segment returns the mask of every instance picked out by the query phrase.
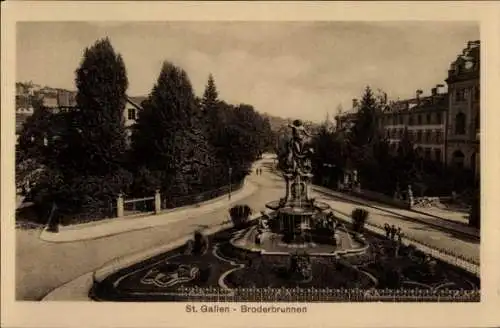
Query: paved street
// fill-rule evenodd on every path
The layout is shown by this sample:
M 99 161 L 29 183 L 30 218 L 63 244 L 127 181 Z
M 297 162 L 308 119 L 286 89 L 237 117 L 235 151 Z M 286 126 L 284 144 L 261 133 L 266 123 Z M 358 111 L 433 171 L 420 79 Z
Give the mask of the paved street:
M 96 269 L 114 258 L 159 245 L 172 241 L 183 235 L 191 233 L 195 229 L 220 223 L 227 218 L 227 207 L 199 217 L 186 217 L 182 220 L 163 226 L 125 233 L 99 239 L 67 243 L 52 243 L 43 241 L 38 238 L 41 230 L 17 230 L 16 279 L 16 298 L 22 300 L 39 300 L 53 289 L 86 273 Z M 439 230 L 422 223 L 408 222 L 395 215 L 369 207 L 365 207 L 370 213 L 370 220 L 379 224 L 389 223 L 401 227 L 405 234 L 426 242 L 436 247 L 452 249 L 468 257 L 479 258 L 479 242 L 463 240 L 448 232 Z M 284 183 L 280 178 L 264 169 L 263 175 L 259 176 L 252 174 L 249 178 L 259 189 L 251 195 L 238 203 L 247 203 L 255 212 L 264 209 L 266 202 L 278 199 L 284 195 Z M 322 194 L 318 194 L 314 197 L 321 198 L 330 204 L 336 210 L 349 215 L 353 209 L 360 206 L 355 203 Z
M 86 273 L 98 268 L 114 258 L 169 242 L 202 227 L 220 223 L 227 219 L 227 207 L 199 217 L 191 217 L 187 216 L 184 220 L 163 226 L 146 229 L 98 239 L 68 243 L 52 243 L 43 241 L 38 238 L 41 230 L 17 230 L 16 251 L 16 298 L 20 300 L 39 300 L 53 289 Z M 266 174 L 262 176 L 251 176 L 250 180 L 261 189 L 239 202 L 248 204 L 256 211 L 264 209 L 264 204 L 269 200 L 281 197 L 283 192 L 277 183 L 278 178 L 272 177 Z

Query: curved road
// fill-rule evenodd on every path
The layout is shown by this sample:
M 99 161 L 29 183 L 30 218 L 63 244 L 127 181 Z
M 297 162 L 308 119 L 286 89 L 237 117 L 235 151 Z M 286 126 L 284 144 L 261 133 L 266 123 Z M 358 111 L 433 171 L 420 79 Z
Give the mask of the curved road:
M 227 210 L 233 204 L 229 204 L 205 215 L 194 217 L 187 216 L 182 220 L 158 227 L 149 228 L 142 230 L 129 232 L 93 240 L 80 241 L 69 243 L 52 243 L 43 241 L 38 238 L 40 229 L 26 230 L 16 229 L 16 300 L 39 300 L 53 289 L 86 273 L 96 269 L 115 258 L 172 241 L 184 235 L 192 233 L 195 229 L 219 224 L 227 218 Z M 408 222 L 397 216 L 382 211 L 367 207 L 371 214 L 369 219 L 375 222 L 394 224 L 401 227 L 405 234 L 415 237 L 437 247 L 453 249 L 469 257 L 479 258 L 479 243 L 461 240 L 448 233 L 436 229 L 422 223 Z M 240 202 L 247 204 L 256 212 L 265 209 L 265 203 L 272 200 L 276 200 L 284 195 L 284 183 L 282 179 L 271 172 L 264 166 L 263 174 L 258 176 L 253 173 L 247 178 L 258 187 L 257 191 Z M 348 214 L 356 207 L 361 207 L 357 204 L 322 194 L 317 194 L 316 197 L 324 200 L 336 210 Z M 272 160 L 263 160 L 269 165 Z

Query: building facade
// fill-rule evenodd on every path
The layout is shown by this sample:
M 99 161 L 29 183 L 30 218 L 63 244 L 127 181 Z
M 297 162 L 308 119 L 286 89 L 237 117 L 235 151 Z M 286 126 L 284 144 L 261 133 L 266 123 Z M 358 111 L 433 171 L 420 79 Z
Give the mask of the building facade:
M 16 140 L 18 140 L 24 124 L 28 117 L 32 115 L 34 111 L 32 104 L 34 97 L 41 99 L 42 106 L 55 114 L 68 111 L 77 108 L 76 98 L 77 92 L 58 88 L 44 87 L 30 83 L 16 83 Z M 123 113 L 124 121 L 128 137 L 130 137 L 132 132 L 132 127 L 136 122 L 139 111 L 142 109 L 141 104 L 147 97 L 126 97 L 125 109 Z
M 385 107 L 378 120 L 380 129 L 385 135 L 391 145 L 391 149 L 396 150 L 406 130 L 419 155 L 426 159 L 441 162 L 448 166 L 453 166 L 472 170 L 479 177 L 480 158 L 480 41 L 469 41 L 457 59 L 451 63 L 446 81 L 447 85 L 438 85 L 431 90 L 430 96 L 422 96 L 423 92 L 418 89 L 414 98 L 389 102 Z M 354 124 L 359 105 L 357 100 L 353 100 L 353 109 L 335 117 L 338 129 L 348 129 Z
M 455 61 L 451 63 L 446 81 L 449 89 L 449 102 L 447 134 L 447 161 L 449 165 L 467 168 L 479 174 L 479 157 L 480 101 L 480 41 L 470 41 Z
M 130 144 L 133 129 L 133 125 L 136 123 L 139 113 L 142 109 L 142 102 L 148 97 L 127 97 L 125 107 L 123 114 L 124 116 L 125 126 L 127 130 L 128 143 Z
M 445 163 L 445 148 L 446 114 L 448 107 L 448 95 L 441 84 L 432 89 L 430 96 L 422 97 L 422 90 L 417 90 L 415 98 L 393 102 L 387 105 L 379 120 L 380 127 L 389 143 L 392 151 L 396 152 L 403 136 L 407 133 L 409 139 L 414 145 L 417 155 L 429 161 Z
M 359 109 L 359 103 L 358 99 L 353 99 L 352 102 L 352 107 L 349 111 L 343 112 L 335 116 L 334 118 L 336 122 L 335 129 L 338 130 L 350 130 L 354 124 L 357 117 L 357 113 Z

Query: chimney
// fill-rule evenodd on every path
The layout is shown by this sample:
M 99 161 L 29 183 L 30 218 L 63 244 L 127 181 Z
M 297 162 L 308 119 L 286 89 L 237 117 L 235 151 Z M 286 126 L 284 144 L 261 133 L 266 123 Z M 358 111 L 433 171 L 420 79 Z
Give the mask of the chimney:
M 437 87 L 435 87 L 431 89 L 431 92 L 432 96 L 436 96 L 437 94 Z
M 420 95 L 424 92 L 423 91 L 419 89 L 417 90 L 416 91 L 416 99 L 419 100 L 420 99 Z
M 358 99 L 354 98 L 353 100 L 352 98 L 352 105 L 353 109 L 357 108 L 358 106 Z
M 436 87 L 436 93 L 438 94 L 442 94 L 446 93 L 446 88 L 444 84 L 437 84 Z

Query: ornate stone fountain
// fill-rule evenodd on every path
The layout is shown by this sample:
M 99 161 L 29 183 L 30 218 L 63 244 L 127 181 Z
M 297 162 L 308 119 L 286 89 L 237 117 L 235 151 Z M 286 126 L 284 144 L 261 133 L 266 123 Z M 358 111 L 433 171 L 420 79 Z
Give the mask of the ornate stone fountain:
M 311 161 L 310 157 L 314 150 L 308 147 L 306 140 L 310 135 L 306 130 L 300 120 L 296 120 L 288 126 L 292 129 L 292 138 L 288 143 L 281 167 L 286 185 L 285 196 L 278 201 L 273 201 L 266 204 L 266 207 L 274 211 L 273 221 L 271 225 L 273 231 L 283 234 L 283 241 L 287 243 L 306 243 L 310 241 L 312 228 L 315 224 L 314 220 L 323 213 L 330 209 L 329 205 L 311 198 L 311 186 L 313 174 L 311 174 Z

